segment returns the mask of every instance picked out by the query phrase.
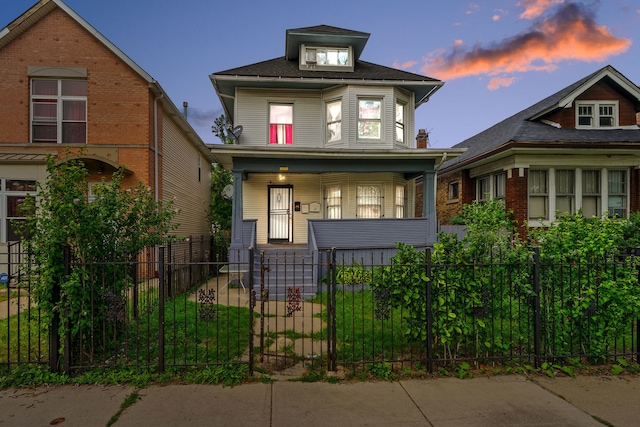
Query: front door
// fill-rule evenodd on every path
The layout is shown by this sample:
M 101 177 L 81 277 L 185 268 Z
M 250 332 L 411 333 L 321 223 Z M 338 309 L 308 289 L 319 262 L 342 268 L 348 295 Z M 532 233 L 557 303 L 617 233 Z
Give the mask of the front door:
M 292 242 L 292 223 L 293 187 L 289 185 L 287 186 L 268 186 L 269 211 L 268 240 L 271 243 Z

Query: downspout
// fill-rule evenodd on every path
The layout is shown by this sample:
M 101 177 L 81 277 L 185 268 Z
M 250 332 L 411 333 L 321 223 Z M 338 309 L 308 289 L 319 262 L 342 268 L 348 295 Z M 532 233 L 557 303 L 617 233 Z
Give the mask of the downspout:
M 159 200 L 159 175 L 158 171 L 159 163 L 159 157 L 158 150 L 159 152 L 158 119 L 158 113 L 157 102 L 165 96 L 162 92 L 160 95 L 154 98 L 154 109 L 153 113 L 154 127 L 154 179 L 155 197 L 155 201 L 158 202 Z

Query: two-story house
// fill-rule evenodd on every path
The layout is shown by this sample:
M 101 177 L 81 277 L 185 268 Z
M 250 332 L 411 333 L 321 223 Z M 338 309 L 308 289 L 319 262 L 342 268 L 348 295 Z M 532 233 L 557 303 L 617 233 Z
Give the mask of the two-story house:
M 210 146 L 216 161 L 234 173 L 232 249 L 273 245 L 319 249 L 392 248 L 397 241 L 424 247 L 435 242 L 435 172 L 446 151 L 451 158 L 465 150 L 439 150 L 416 147 L 414 111 L 428 100 L 444 83 L 439 80 L 367 62 L 359 59 L 371 34 L 321 25 L 287 30 L 284 56 L 212 74 L 210 78 L 227 116 L 233 123 L 237 137 L 234 144 Z M 415 218 L 416 177 L 425 183 L 421 195 L 425 202 L 420 217 Z
M 640 88 L 611 66 L 606 66 L 601 69 L 453 147 L 468 149 L 463 155 L 444 163 L 438 174 L 437 212 L 439 220 L 445 225 L 462 211 L 462 206 L 475 200 L 503 199 L 507 210 L 512 210 L 522 233 L 528 226 L 547 226 L 559 215 L 581 212 L 587 217 L 607 215 L 623 217 L 640 208 Z
M 209 210 L 212 154 L 167 95 L 158 82 L 81 17 L 60 0 L 41 0 L 0 31 L 0 246 L 18 239 L 12 227 L 12 219 L 20 219 L 19 200 L 36 189 L 36 181 L 44 182 L 46 176 L 45 159 L 48 154 L 59 156 L 69 149 L 73 152 L 80 152 L 90 174 L 91 183 L 99 181 L 120 167 L 126 168 L 125 186 L 142 182 L 153 189 L 157 200 L 176 200 L 175 207 L 181 211 L 175 219 L 180 225 L 176 234 L 184 236 L 210 233 Z

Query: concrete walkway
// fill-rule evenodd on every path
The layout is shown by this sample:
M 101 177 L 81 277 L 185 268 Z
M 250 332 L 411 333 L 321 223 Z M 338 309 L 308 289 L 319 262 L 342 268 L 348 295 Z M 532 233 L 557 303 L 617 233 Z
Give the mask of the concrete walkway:
M 544 377 L 529 379 L 514 375 L 459 380 L 455 378 L 338 384 L 277 381 L 271 384 L 253 383 L 230 387 L 199 385 L 155 386 L 139 390 L 126 386 L 68 386 L 0 391 L 0 426 L 105 426 L 118 411 L 124 400 L 134 392 L 138 394 L 136 401 L 119 415 L 115 426 L 177 426 L 181 425 L 222 426 L 486 426 L 638 426 L 640 418 L 640 407 L 637 403 L 640 386 L 640 377 L 628 375 L 615 377 L 605 376 L 551 379 Z

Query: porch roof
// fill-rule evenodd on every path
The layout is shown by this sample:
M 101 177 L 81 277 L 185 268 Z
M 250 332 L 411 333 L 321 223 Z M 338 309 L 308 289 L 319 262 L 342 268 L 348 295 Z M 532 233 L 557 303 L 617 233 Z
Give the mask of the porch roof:
M 245 172 L 295 172 L 304 173 L 380 171 L 409 172 L 418 172 L 428 170 L 435 170 L 446 159 L 456 157 L 464 153 L 466 149 L 457 148 L 435 149 L 408 149 L 404 150 L 392 149 L 323 149 L 303 147 L 299 148 L 267 146 L 261 147 L 214 144 L 209 147 L 217 163 L 221 164 L 225 169 L 241 170 Z

